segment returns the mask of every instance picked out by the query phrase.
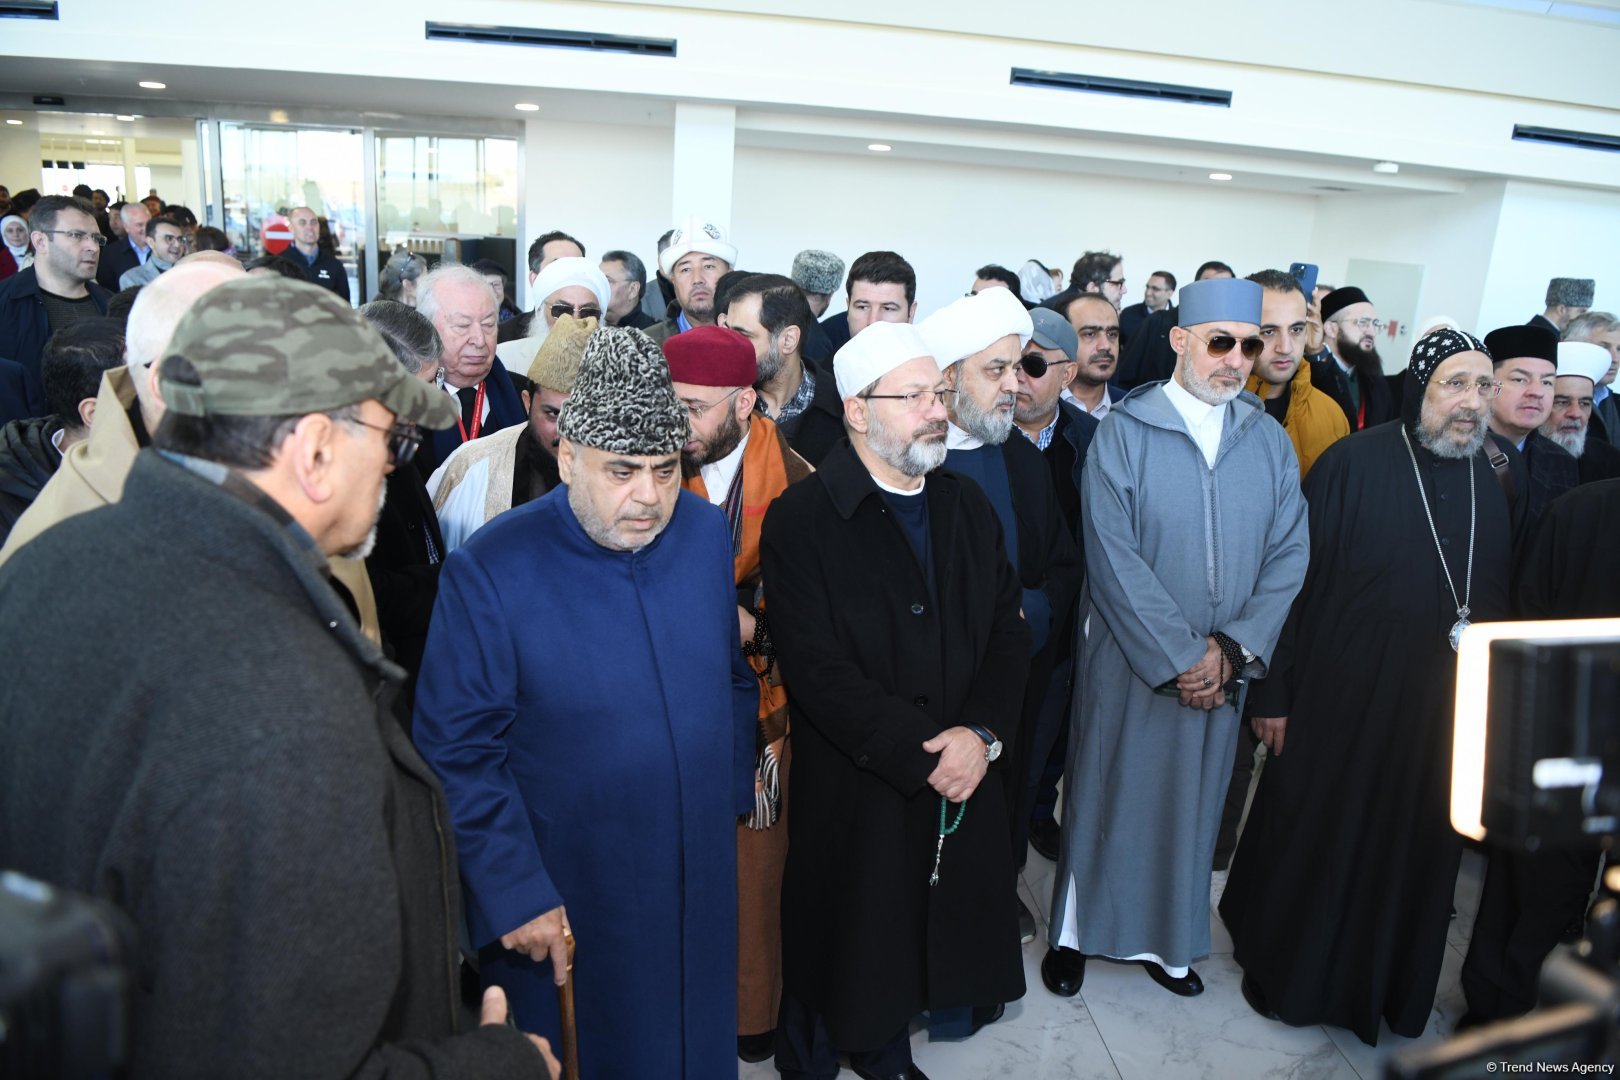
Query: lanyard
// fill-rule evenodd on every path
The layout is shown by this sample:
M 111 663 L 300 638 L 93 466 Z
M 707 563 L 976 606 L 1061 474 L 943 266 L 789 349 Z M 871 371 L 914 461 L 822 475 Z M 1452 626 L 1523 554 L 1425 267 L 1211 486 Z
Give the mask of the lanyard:
M 467 425 L 461 419 L 458 399 L 457 418 L 457 423 L 462 442 L 477 439 L 480 435 L 485 397 L 485 382 L 480 382 L 477 387 L 474 401 L 470 435 Z

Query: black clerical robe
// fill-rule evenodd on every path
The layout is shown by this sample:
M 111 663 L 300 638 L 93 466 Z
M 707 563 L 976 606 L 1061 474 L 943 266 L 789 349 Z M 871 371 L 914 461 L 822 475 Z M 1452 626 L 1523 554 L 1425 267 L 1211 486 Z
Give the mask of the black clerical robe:
M 1275 1011 L 1290 1024 L 1339 1024 L 1374 1044 L 1382 1018 L 1398 1035 L 1417 1036 L 1427 1024 L 1443 958 L 1461 842 L 1447 820 L 1456 657 L 1447 635 L 1458 616 L 1418 489 L 1400 420 L 1337 441 L 1320 458 L 1305 481 L 1312 546 L 1309 569 L 1278 646 L 1270 675 L 1250 692 L 1253 716 L 1288 716 L 1286 749 L 1266 764 L 1219 910 L 1234 939 L 1236 958 Z M 1467 591 L 1474 622 L 1507 617 L 1514 520 L 1484 455 L 1443 461 L 1421 447 L 1411 440 L 1437 533 L 1459 595 Z M 1471 533 L 1475 547 L 1471 590 L 1465 583 Z
M 1620 450 L 1608 442 L 1597 432 L 1589 429 L 1585 446 L 1581 455 L 1577 459 L 1579 484 L 1583 485 L 1605 480 L 1620 478 Z

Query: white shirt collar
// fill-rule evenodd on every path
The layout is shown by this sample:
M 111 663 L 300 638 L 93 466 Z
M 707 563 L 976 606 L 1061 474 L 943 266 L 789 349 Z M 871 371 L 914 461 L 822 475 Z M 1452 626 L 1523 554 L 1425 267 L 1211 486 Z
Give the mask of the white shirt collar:
M 736 447 L 724 457 L 718 461 L 700 466 L 700 473 L 710 502 L 717 506 L 724 502 L 741 463 L 751 430 L 751 423 L 749 429 L 745 429 L 743 436 Z
M 1059 397 L 1074 405 L 1082 411 L 1099 420 L 1111 410 L 1112 399 L 1106 387 L 1099 403 L 1095 410 L 1090 408 L 1066 386 Z
M 1211 468 L 1219 449 L 1226 409 L 1226 405 L 1211 405 L 1197 398 L 1172 377 L 1164 383 L 1165 394 L 1184 422 Z
M 953 423 L 948 423 L 946 446 L 948 450 L 957 449 L 974 449 L 984 445 L 983 441 L 960 428 Z
M 875 485 L 884 491 L 895 495 L 907 497 L 918 495 L 922 493 L 926 484 L 926 478 L 924 478 L 917 488 L 909 490 L 899 488 L 885 483 L 874 474 L 870 474 Z

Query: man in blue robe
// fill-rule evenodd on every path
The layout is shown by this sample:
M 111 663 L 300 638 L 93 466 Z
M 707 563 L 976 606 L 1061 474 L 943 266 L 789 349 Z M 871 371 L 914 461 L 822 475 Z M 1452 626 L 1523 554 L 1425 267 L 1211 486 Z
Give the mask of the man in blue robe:
M 736 817 L 752 808 L 757 687 L 740 651 L 729 534 L 723 516 L 703 499 L 681 490 L 680 454 L 690 423 L 657 347 L 639 330 L 601 329 L 588 342 L 572 397 L 559 418 L 561 487 L 487 525 L 445 563 L 418 691 L 414 739 L 444 781 L 460 854 L 470 934 L 485 982 L 503 985 L 523 1029 L 559 1038 L 558 985 L 574 978 L 581 1072 L 586 1076 L 709 1079 L 735 1070 Z M 562 962 L 570 932 L 578 938 L 577 960 L 571 977 Z

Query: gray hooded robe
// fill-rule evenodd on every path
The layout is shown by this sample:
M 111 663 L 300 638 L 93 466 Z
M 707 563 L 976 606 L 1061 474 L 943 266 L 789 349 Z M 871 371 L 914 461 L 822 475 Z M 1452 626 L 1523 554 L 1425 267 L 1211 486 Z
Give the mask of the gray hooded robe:
M 1209 952 L 1209 886 L 1213 850 L 1234 753 L 1242 700 L 1204 713 L 1153 691 L 1195 665 L 1206 653 L 1206 635 L 1221 630 L 1255 654 L 1262 674 L 1304 575 L 1308 557 L 1307 520 L 1295 453 L 1284 430 L 1247 391 L 1227 404 L 1219 449 L 1212 469 L 1160 382 L 1140 387 L 1115 405 L 1094 438 L 1084 469 L 1081 518 L 1089 569 L 1090 621 L 1077 688 L 1064 793 L 1064 849 L 1054 885 L 1050 943 L 1093 955 L 1154 960 L 1178 969 Z

